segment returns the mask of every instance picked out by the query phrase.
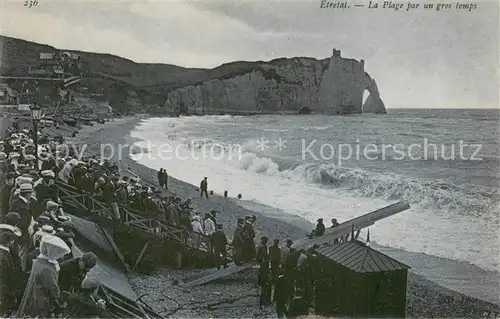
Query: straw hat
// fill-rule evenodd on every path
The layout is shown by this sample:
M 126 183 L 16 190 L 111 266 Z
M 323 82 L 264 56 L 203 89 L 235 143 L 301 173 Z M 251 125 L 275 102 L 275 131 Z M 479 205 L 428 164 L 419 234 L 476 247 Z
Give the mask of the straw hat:
M 59 207 L 59 204 L 53 201 L 48 201 L 46 204 L 46 210 L 50 210 L 50 209 Z
M 22 236 L 22 232 L 21 231 L 18 227 L 7 224 L 0 224 L 0 230 L 4 230 L 11 231 L 15 236 L 20 237 Z
M 49 170 L 45 170 L 41 172 L 42 177 L 46 177 L 53 178 L 55 177 L 55 173 L 53 171 Z
M 48 234 L 54 234 L 55 232 L 54 228 L 52 227 L 54 226 L 48 225 L 43 225 L 41 229 L 44 232 Z
M 33 185 L 29 183 L 24 183 L 20 185 L 20 191 L 23 192 L 32 192 L 33 190 Z

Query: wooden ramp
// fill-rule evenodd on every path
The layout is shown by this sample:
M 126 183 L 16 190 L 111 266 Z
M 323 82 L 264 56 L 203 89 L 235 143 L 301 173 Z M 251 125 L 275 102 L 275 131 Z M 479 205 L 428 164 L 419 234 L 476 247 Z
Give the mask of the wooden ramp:
M 115 253 L 127 272 L 131 271 L 128 265 L 125 261 L 123 256 L 121 252 L 116 245 L 112 237 L 106 229 L 96 223 L 86 220 L 70 214 L 67 215 L 71 217 L 71 222 L 75 230 L 82 236 L 104 251 L 108 253 Z
M 110 244 L 106 237 L 97 223 L 81 218 L 71 214 L 65 213 L 71 218 L 71 222 L 75 230 L 82 236 L 101 249 L 106 252 L 113 253 L 113 248 Z
M 249 262 L 242 265 L 238 266 L 234 264 L 230 264 L 228 268 L 222 268 L 218 270 L 212 270 L 199 274 L 189 277 L 184 278 L 179 284 L 180 287 L 189 289 L 190 288 L 200 285 L 222 278 L 232 275 L 253 267 L 258 264 L 255 262 Z
M 292 247 L 298 249 L 308 249 L 315 245 L 320 245 L 326 243 L 333 243 L 335 239 L 339 239 L 355 232 L 358 232 L 362 229 L 373 225 L 375 222 L 409 209 L 410 205 L 404 202 L 399 202 L 385 207 L 353 219 L 343 223 L 334 228 L 328 228 L 323 236 L 315 237 L 311 239 L 307 237 L 297 240 Z
M 98 260 L 96 266 L 91 269 L 88 273 L 83 283 L 84 287 L 86 285 L 86 281 L 94 281 L 98 282 L 103 285 L 132 300 L 137 300 L 137 295 L 131 287 L 128 280 L 123 271 L 107 263 L 98 255 Z M 79 246 L 77 242 L 72 248 L 72 252 L 74 257 L 80 257 L 84 252 Z

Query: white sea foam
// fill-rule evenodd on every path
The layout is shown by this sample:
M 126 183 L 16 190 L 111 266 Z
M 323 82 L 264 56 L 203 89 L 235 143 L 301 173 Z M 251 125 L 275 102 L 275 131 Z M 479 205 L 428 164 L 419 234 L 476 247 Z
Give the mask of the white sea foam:
M 256 156 L 254 141 L 242 144 L 242 158 L 218 160 L 207 158 L 200 160 L 189 158 L 189 148 L 181 148 L 181 156 L 188 156 L 187 160 L 173 159 L 167 162 L 143 157 L 138 162 L 154 169 L 167 168 L 170 175 L 190 183 L 197 185 L 203 176 L 209 176 L 209 188 L 220 194 L 228 189 L 230 197 L 241 192 L 245 200 L 253 200 L 305 218 L 313 222 L 320 217 L 327 221 L 334 216 L 342 222 L 402 199 L 409 199 L 413 208 L 375 224 L 370 230 L 371 239 L 380 244 L 415 252 L 420 252 L 475 264 L 485 269 L 500 270 L 498 259 L 498 216 L 490 213 L 480 214 L 474 210 L 484 208 L 474 197 L 469 198 L 457 189 L 449 189 L 449 185 L 415 179 L 404 179 L 394 174 L 377 174 L 358 169 L 351 169 L 325 165 L 301 164 L 280 172 L 279 165 L 270 157 Z M 212 118 L 198 117 L 185 121 L 173 119 L 152 119 L 144 122 L 132 133 L 132 137 L 155 142 L 159 144 L 167 142 L 173 145 L 190 145 L 190 138 L 181 138 L 183 130 L 189 130 L 189 126 L 208 121 L 219 121 Z M 461 214 L 459 207 L 470 205 L 468 215 Z M 488 207 L 487 212 L 493 212 L 495 207 Z M 218 141 L 209 140 L 204 145 Z M 138 142 L 144 148 L 145 142 Z

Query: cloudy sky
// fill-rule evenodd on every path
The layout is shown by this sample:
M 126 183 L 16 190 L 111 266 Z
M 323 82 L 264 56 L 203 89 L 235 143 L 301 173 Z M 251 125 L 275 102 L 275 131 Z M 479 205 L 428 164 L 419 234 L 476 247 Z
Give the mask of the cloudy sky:
M 111 53 L 140 62 L 159 62 L 191 67 L 213 67 L 235 60 L 268 60 L 279 57 L 308 56 L 319 58 L 330 56 L 333 48 L 342 49 L 342 56 L 365 60 L 365 68 L 376 80 L 387 107 L 472 108 L 499 108 L 499 1 L 479 2 L 477 9 L 471 12 L 454 10 L 444 11 L 404 10 L 352 8 L 346 10 L 320 8 L 321 1 L 290 0 L 273 2 L 269 1 L 123 1 L 116 0 L 58 1 L 38 0 L 38 6 L 30 9 L 23 7 L 23 0 L 3 0 L 0 5 L 0 28 L 2 34 L 51 45 L 60 48 Z M 368 4 L 368 0 L 358 0 L 358 3 Z

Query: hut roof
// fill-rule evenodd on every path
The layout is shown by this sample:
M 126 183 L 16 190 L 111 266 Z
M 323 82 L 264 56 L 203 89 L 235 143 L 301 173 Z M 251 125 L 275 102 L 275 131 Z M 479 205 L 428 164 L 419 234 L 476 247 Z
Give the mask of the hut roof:
M 345 243 L 322 246 L 314 250 L 319 254 L 341 265 L 359 273 L 386 272 L 398 270 L 409 269 L 410 267 L 390 257 L 375 250 L 364 243 L 357 240 L 353 240 Z
M 40 60 L 51 60 L 55 58 L 55 53 L 40 53 L 40 57 L 39 55 Z

